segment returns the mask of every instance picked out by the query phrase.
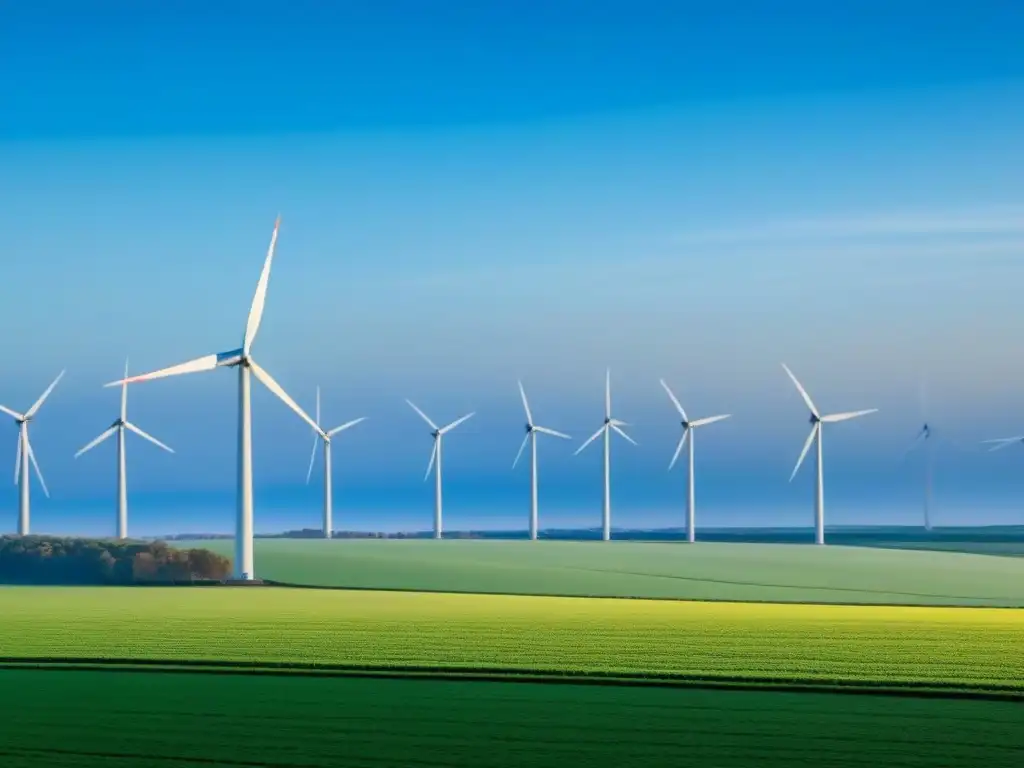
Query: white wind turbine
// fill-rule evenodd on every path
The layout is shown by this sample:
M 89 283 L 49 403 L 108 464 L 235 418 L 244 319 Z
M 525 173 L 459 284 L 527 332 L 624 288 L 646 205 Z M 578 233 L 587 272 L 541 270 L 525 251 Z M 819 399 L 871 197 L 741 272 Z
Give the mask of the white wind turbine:
M 12 417 L 18 425 L 19 429 L 18 447 L 15 468 L 15 483 L 19 485 L 20 494 L 19 505 L 18 535 L 29 535 L 30 527 L 29 461 L 31 463 L 45 495 L 50 496 L 29 440 L 28 425 L 63 376 L 63 370 L 56 378 L 24 415 L 0 404 L 0 411 Z
M 424 477 L 424 481 L 428 478 L 436 462 L 435 491 L 434 539 L 442 539 L 442 437 L 475 414 L 474 411 L 458 419 L 443 427 L 439 427 L 421 410 L 407 398 L 406 402 L 423 418 L 433 431 L 431 432 L 434 442 L 430 459 L 426 473 Z
M 541 433 L 565 439 L 571 439 L 570 436 L 535 424 L 528 403 L 523 386 L 520 380 L 519 388 L 527 420 L 525 427 L 526 434 L 512 465 L 514 470 L 529 440 L 531 447 L 531 502 L 529 526 L 529 535 L 531 540 L 536 540 L 538 533 L 538 488 L 537 465 L 537 434 Z
M 127 539 L 127 498 L 125 444 L 125 429 L 129 430 L 172 454 L 172 449 L 127 420 L 127 383 L 122 383 L 120 416 L 110 427 L 76 453 L 76 459 L 111 436 L 117 433 L 117 449 L 116 453 L 117 467 L 117 507 L 116 530 L 118 539 Z M 128 364 L 126 360 L 125 369 L 125 380 L 128 376 Z
M 922 381 L 920 395 L 921 413 L 923 424 L 916 437 L 904 454 L 904 459 L 919 447 L 923 446 L 925 451 L 924 464 L 924 498 L 923 503 L 924 525 L 926 531 L 931 531 L 931 519 L 930 515 L 931 507 L 933 480 L 934 450 L 933 430 L 928 420 L 928 402 L 927 381 Z
M 250 372 L 293 411 L 316 431 L 322 432 L 317 425 L 252 357 L 251 346 L 259 328 L 264 309 L 268 282 L 280 224 L 278 216 L 248 316 L 241 347 L 224 352 L 211 354 L 160 370 L 109 383 L 104 386 L 113 386 L 184 374 L 207 371 L 222 367 L 234 367 L 238 369 L 239 407 L 237 511 L 234 566 L 234 577 L 242 581 L 255 579 L 253 549 L 253 503 L 250 383 Z
M 823 481 L 822 424 L 840 422 L 876 412 L 879 409 L 871 409 L 820 416 L 817 409 L 806 391 L 787 366 L 783 362 L 782 366 L 795 385 L 811 413 L 810 421 L 812 428 L 791 476 L 790 481 L 794 478 L 809 450 L 813 442 L 817 442 L 817 474 L 815 504 L 815 544 L 824 544 L 824 506 Z
M 689 436 L 688 465 L 687 514 L 687 540 L 691 543 L 695 541 L 695 489 L 694 466 L 694 441 L 695 435 L 691 433 L 695 428 L 713 423 L 729 418 L 731 414 L 713 416 L 694 420 L 690 420 L 682 406 L 666 382 L 662 378 L 661 383 L 682 419 L 683 431 L 668 468 L 672 470 Z
M 982 441 L 983 444 L 992 444 L 992 446 L 988 452 L 997 451 L 1018 443 L 1024 444 L 1024 436 L 1016 436 L 1009 438 L 1002 438 Z
M 306 483 L 309 483 L 315 459 L 317 443 L 323 440 L 324 472 L 323 530 L 325 538 L 330 539 L 332 535 L 333 525 L 332 513 L 333 503 L 332 480 L 331 437 L 365 420 L 368 417 L 360 417 L 325 432 L 322 428 L 314 432 L 314 441 L 307 476 Z M 319 426 L 321 417 L 320 410 L 320 390 L 319 385 L 316 389 L 316 404 L 315 421 Z
M 605 414 L 604 422 L 600 428 L 578 448 L 574 455 L 578 455 L 584 448 L 600 436 L 604 437 L 604 488 L 602 522 L 602 540 L 610 541 L 611 531 L 610 466 L 610 434 L 613 430 L 630 443 L 637 445 L 637 443 L 620 428 L 629 424 L 611 417 L 610 369 L 606 373 Z

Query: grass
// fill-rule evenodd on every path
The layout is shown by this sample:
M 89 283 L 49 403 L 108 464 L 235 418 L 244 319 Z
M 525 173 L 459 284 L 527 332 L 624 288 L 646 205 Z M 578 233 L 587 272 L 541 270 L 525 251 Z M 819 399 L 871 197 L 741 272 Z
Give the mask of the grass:
M 8 664 L 17 659 L 156 661 L 179 664 L 205 660 L 258 667 L 273 664 L 328 668 L 418 669 L 422 671 L 598 675 L 628 678 L 737 681 L 773 685 L 812 684 L 821 686 L 856 685 L 891 689 L 915 686 L 1024 693 L 1024 610 L 706 603 L 262 588 L 79 588 L 23 587 L 0 589 L 0 654 Z
M 727 600 L 891 604 L 1024 606 L 1024 558 L 995 557 L 965 553 L 783 544 L 672 543 L 451 540 L 329 540 L 256 539 L 256 575 L 281 582 L 339 587 L 492 593 Z M 230 539 L 174 543 L 180 546 L 203 546 L 231 556 L 233 543 Z
M 0 710 L 12 714 L 0 720 L 0 762 L 6 768 L 133 768 L 138 765 L 184 768 L 195 765 L 276 768 L 415 766 L 533 767 L 598 766 L 641 768 L 657 766 L 789 766 L 812 762 L 817 766 L 955 766 L 997 768 L 1024 765 L 1024 739 L 1020 704 L 774 693 L 543 686 L 425 681 L 273 678 L 0 670 Z

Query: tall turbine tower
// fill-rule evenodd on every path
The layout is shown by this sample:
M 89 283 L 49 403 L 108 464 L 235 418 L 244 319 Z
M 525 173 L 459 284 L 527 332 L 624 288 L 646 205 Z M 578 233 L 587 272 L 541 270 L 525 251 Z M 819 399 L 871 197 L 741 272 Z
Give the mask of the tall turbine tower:
M 923 424 L 916 437 L 904 454 L 904 458 L 920 447 L 924 446 L 924 485 L 923 508 L 924 527 L 926 531 L 931 531 L 931 510 L 933 479 L 934 451 L 933 429 L 929 422 L 927 381 L 922 381 L 920 395 L 921 416 Z
M 118 539 L 127 539 L 127 498 L 125 444 L 125 429 L 129 430 L 172 454 L 172 449 L 127 420 L 127 383 L 122 383 L 120 416 L 109 428 L 81 449 L 75 455 L 76 459 L 111 436 L 117 433 L 117 471 L 117 483 L 116 530 Z M 126 360 L 124 377 L 128 379 L 128 364 Z
M 251 347 L 260 325 L 264 309 L 268 282 L 280 224 L 280 216 L 275 223 L 269 247 L 248 316 L 241 347 L 224 352 L 211 354 L 159 370 L 109 383 L 104 386 L 113 386 L 184 374 L 207 371 L 223 367 L 233 367 L 238 369 L 239 407 L 237 512 L 234 566 L 234 577 L 239 580 L 251 580 L 255 579 L 253 549 L 253 502 L 250 379 L 250 372 L 293 411 L 316 431 L 320 432 L 320 428 L 252 357 Z
M 691 433 L 695 428 L 713 423 L 729 418 L 731 414 L 708 417 L 694 420 L 690 420 L 682 406 L 666 382 L 662 378 L 661 383 L 682 419 L 683 431 L 668 468 L 671 471 L 678 458 L 689 436 L 688 465 L 687 514 L 686 520 L 687 536 L 688 542 L 693 543 L 695 539 L 695 488 L 694 465 L 694 441 L 695 435 Z
M 45 495 L 50 496 L 29 440 L 28 425 L 65 373 L 61 371 L 56 378 L 24 415 L 0 404 L 0 411 L 13 418 L 19 427 L 19 435 L 14 477 L 20 489 L 18 534 L 24 536 L 30 533 L 30 504 L 29 461 L 31 463 Z
M 610 368 L 606 373 L 605 414 L 604 422 L 600 428 L 578 448 L 574 455 L 577 455 L 598 437 L 603 435 L 604 441 L 604 488 L 602 522 L 602 538 L 605 542 L 610 540 L 611 501 L 610 496 L 610 434 L 613 430 L 630 443 L 637 445 L 637 443 L 620 428 L 629 424 L 611 417 Z
M 431 427 L 434 444 L 426 473 L 424 477 L 424 481 L 428 478 L 436 462 L 435 491 L 434 539 L 442 539 L 442 439 L 444 435 L 474 415 L 474 411 L 443 427 L 439 427 L 425 415 L 426 414 L 408 399 L 406 401 L 424 420 Z
M 528 403 L 523 386 L 520 380 L 519 388 L 527 420 L 525 427 L 526 434 L 512 465 L 514 469 L 525 448 L 528 440 L 531 445 L 531 503 L 529 525 L 529 535 L 531 540 L 536 540 L 538 533 L 538 492 L 537 463 L 537 446 L 536 439 L 538 432 L 565 439 L 572 439 L 567 435 L 535 424 Z
M 817 442 L 817 474 L 815 504 L 815 544 L 824 545 L 824 503 L 823 478 L 822 424 L 833 423 L 847 420 L 877 412 L 878 408 L 820 416 L 817 409 L 806 391 L 787 366 L 783 362 L 782 366 L 795 385 L 811 413 L 810 420 L 812 427 L 809 435 L 790 478 L 791 483 L 813 443 Z
M 323 532 L 324 538 L 331 539 L 333 527 L 332 510 L 333 505 L 332 482 L 331 437 L 365 420 L 368 417 L 360 417 L 327 431 L 320 429 L 314 431 L 314 440 L 306 482 L 309 483 L 315 459 L 317 443 L 323 440 L 324 470 Z M 321 420 L 320 407 L 320 389 L 317 385 L 316 392 L 316 410 L 315 421 L 319 425 Z

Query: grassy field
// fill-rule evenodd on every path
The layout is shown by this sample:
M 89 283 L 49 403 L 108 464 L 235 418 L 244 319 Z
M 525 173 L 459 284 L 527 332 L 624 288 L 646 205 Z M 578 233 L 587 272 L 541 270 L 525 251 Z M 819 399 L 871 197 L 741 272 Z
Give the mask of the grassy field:
M 156 661 L 178 665 L 205 660 L 257 667 L 275 664 L 332 669 L 360 668 L 491 674 L 592 675 L 685 681 L 746 681 L 752 684 L 860 685 L 875 688 L 901 688 L 909 686 L 1005 692 L 1020 696 L 1024 690 L 1024 610 L 752 604 L 466 595 L 274 588 L 195 587 L 164 588 L 0 587 L 0 655 L 8 665 L 19 659 Z
M 126 768 L 138 765 L 183 768 L 196 765 L 277 768 L 413 766 L 536 767 L 597 766 L 643 768 L 658 766 L 790 766 L 813 762 L 817 766 L 955 766 L 997 768 L 1024 765 L 1024 735 L 1019 704 L 804 694 L 547 686 L 427 681 L 237 677 L 128 673 L 0 671 L 0 710 L 12 715 L 0 719 L 0 762 L 7 768 Z
M 280 582 L 341 587 L 496 593 L 766 601 L 895 604 L 1024 606 L 1024 558 L 996 557 L 963 553 L 828 546 L 770 544 L 590 542 L 461 540 L 257 539 L 255 563 L 258 576 Z M 232 540 L 211 540 L 194 542 L 175 542 L 175 546 L 203 546 L 231 556 Z

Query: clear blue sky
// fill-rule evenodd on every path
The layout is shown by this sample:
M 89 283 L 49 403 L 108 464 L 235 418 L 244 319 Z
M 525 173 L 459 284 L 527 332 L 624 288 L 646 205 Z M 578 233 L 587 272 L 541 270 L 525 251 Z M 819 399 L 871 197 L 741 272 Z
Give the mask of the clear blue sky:
M 604 369 L 611 366 L 615 408 L 641 446 L 613 445 L 613 524 L 681 524 L 686 474 L 666 471 L 679 424 L 657 380 L 666 377 L 694 415 L 735 414 L 698 434 L 698 523 L 811 525 L 811 466 L 786 483 L 808 428 L 805 408 L 778 364 L 788 362 L 825 411 L 878 407 L 881 413 L 832 428 L 826 435 L 827 522 L 918 522 L 919 466 L 896 461 L 920 424 L 918 380 L 928 372 L 932 421 L 961 444 L 1023 432 L 1020 295 L 1024 264 L 1024 6 L 1017 2 L 709 3 L 180 2 L 163 9 L 126 2 L 40 2 L 0 10 L 0 218 L 5 234 L 0 300 L 0 403 L 24 410 L 65 365 L 69 372 L 33 425 L 33 441 L 53 497 L 33 491 L 35 530 L 105 532 L 113 527 L 113 444 L 74 460 L 71 455 L 116 417 L 117 393 L 99 385 L 118 376 L 127 354 L 136 373 L 238 345 L 275 214 L 284 221 L 256 356 L 307 409 L 321 383 L 326 423 L 371 417 L 336 443 L 337 527 L 426 528 L 431 520 L 432 488 L 422 482 L 431 439 L 403 398 L 410 397 L 438 422 L 478 411 L 445 445 L 446 526 L 525 525 L 527 468 L 509 469 L 523 432 L 515 378 L 523 377 L 538 420 L 577 439 L 542 443 L 541 525 L 600 524 L 600 448 L 570 454 L 600 424 Z M 173 457 L 128 436 L 132 531 L 232 530 L 235 471 L 235 378 L 221 371 L 133 388 L 128 416 L 178 451 Z M 264 391 L 253 396 L 258 531 L 319 525 L 320 473 L 305 487 L 309 429 Z M 939 454 L 937 522 L 1024 520 L 1024 449 Z M 17 497 L 13 484 L 0 494 L 0 530 L 14 529 Z M 12 464 L 17 434 L 9 422 L 0 433 Z

